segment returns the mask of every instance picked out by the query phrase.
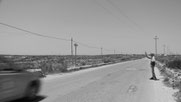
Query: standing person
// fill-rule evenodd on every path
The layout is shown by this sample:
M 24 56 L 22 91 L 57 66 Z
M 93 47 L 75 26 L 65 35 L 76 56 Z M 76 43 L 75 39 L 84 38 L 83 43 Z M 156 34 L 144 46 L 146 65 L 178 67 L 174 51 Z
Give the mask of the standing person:
M 154 69 L 156 63 L 155 60 L 155 56 L 152 52 L 149 57 L 145 51 L 146 58 L 147 57 L 149 60 L 150 58 L 150 63 L 152 71 L 152 77 L 149 79 L 153 80 L 157 80 Z

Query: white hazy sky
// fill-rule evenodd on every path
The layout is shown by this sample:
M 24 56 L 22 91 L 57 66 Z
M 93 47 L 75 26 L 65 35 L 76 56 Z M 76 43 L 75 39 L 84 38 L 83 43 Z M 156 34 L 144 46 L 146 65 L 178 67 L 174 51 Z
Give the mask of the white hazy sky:
M 158 53 L 163 53 L 163 45 L 166 44 L 166 51 L 170 53 L 181 53 L 181 46 L 180 48 L 181 40 L 181 0 L 0 0 L 0 23 L 4 23 L 20 28 L 41 34 L 43 35 L 69 39 L 73 37 L 75 41 L 78 41 L 91 46 L 99 47 L 100 49 L 89 48 L 79 44 L 78 49 L 78 54 L 101 54 L 101 47 L 103 47 L 103 54 L 114 53 L 114 48 L 117 53 L 144 53 L 144 51 L 150 52 L 154 52 L 154 39 L 153 39 L 156 35 L 159 37 L 158 44 Z M 0 26 L 0 54 L 42 54 L 56 55 L 63 54 L 70 54 L 70 41 L 65 41 L 41 37 L 29 34 L 25 32 L 21 31 L 1 25 Z M 111 51 L 104 50 L 104 48 L 108 49 Z

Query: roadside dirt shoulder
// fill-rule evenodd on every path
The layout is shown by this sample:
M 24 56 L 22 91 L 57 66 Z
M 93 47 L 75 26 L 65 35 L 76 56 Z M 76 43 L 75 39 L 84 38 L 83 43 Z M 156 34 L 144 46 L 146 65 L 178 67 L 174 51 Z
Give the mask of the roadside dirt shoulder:
M 152 102 L 176 102 L 174 99 L 173 94 L 178 90 L 173 90 L 173 89 L 168 87 L 163 84 L 163 79 L 164 81 L 163 75 L 162 77 L 158 69 L 156 68 L 155 67 L 155 72 L 157 76 L 158 79 L 160 79 L 156 81 L 152 80 L 152 83 L 154 87 L 154 91 L 155 93 L 153 97 L 154 101 Z

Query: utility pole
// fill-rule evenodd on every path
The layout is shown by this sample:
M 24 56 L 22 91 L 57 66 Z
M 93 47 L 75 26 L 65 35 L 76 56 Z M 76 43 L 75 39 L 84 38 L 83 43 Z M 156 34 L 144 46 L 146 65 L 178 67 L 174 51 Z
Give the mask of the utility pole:
M 167 45 L 167 55 L 171 54 L 170 53 L 169 47 Z
M 157 57 L 157 40 L 159 39 L 156 35 L 154 39 L 155 39 L 155 54 Z
M 76 59 L 77 55 L 77 48 L 78 44 L 76 43 L 74 44 L 75 48 L 75 67 L 77 63 L 76 64 L 77 60 L 76 62 L 77 57 Z
M 115 55 L 115 51 L 114 49 L 114 53 Z
M 73 57 L 73 38 L 71 38 L 71 54 Z
M 166 45 L 164 43 L 163 48 L 163 55 L 165 56 L 166 55 L 165 51 Z
M 71 60 L 73 66 L 73 38 L 71 38 Z
M 101 46 L 101 55 L 103 55 L 103 48 Z

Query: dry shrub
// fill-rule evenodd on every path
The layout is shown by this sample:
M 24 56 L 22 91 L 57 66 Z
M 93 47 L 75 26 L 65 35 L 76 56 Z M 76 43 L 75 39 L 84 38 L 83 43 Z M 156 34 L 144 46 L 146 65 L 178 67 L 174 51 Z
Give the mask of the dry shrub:
M 174 59 L 174 60 L 167 62 L 166 65 L 168 68 L 177 69 L 181 69 L 181 59 Z
M 180 91 L 175 93 L 174 92 L 173 96 L 176 101 L 177 102 L 181 102 L 181 92 Z

